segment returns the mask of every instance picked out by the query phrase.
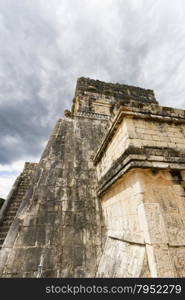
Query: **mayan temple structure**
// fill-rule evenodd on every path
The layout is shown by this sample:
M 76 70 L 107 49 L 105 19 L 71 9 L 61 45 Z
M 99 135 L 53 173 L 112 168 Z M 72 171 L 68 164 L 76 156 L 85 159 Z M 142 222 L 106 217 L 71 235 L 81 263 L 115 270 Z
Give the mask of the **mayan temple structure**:
M 185 277 L 185 111 L 161 106 L 158 103 L 152 90 L 120 84 L 107 83 L 86 78 L 78 78 L 71 111 L 65 111 L 65 118 L 58 120 L 47 145 L 38 164 L 26 164 L 23 172 L 15 183 L 0 212 L 0 277 L 143 277 Z

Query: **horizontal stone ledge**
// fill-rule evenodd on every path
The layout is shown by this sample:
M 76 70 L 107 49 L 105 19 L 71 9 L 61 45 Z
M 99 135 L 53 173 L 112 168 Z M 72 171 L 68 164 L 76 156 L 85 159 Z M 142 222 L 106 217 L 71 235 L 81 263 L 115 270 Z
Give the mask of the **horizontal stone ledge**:
M 168 243 L 169 248 L 185 248 L 185 243 L 181 244 L 176 244 L 172 243 L 174 244 Z
M 138 160 L 134 159 L 132 155 L 131 155 L 127 158 L 127 162 L 123 163 L 121 167 L 118 172 L 113 172 L 113 171 L 109 173 L 109 170 L 107 173 L 104 177 L 104 179 L 99 182 L 97 192 L 98 196 L 99 196 L 103 193 L 117 180 L 127 172 L 131 169 L 136 168 L 143 168 L 147 169 L 148 168 L 154 170 L 152 169 L 157 169 L 176 170 L 184 170 L 185 168 L 185 161 L 183 161 L 183 163 L 176 162 L 178 163 L 167 162 L 163 161 L 163 162 L 154 161 Z
M 143 166 L 155 167 L 159 168 L 159 163 L 161 168 L 168 167 L 173 169 L 173 163 L 178 164 L 180 165 L 174 168 L 180 169 L 184 169 L 185 159 L 185 150 L 179 150 L 172 148 L 150 147 L 146 147 L 140 148 L 132 146 L 129 146 L 125 152 L 115 161 L 114 162 L 106 173 L 101 176 L 101 179 L 99 179 L 99 185 L 102 185 L 102 183 L 108 180 L 116 174 L 130 162 L 131 160 L 136 161 L 143 161 Z M 151 163 L 148 165 L 147 162 Z M 152 166 L 151 164 L 152 162 L 153 164 Z M 164 167 L 162 167 L 163 165 L 164 163 Z
M 124 236 L 123 232 L 119 231 L 120 232 L 114 231 L 108 231 L 107 236 L 108 237 L 112 239 L 119 240 L 129 244 L 145 246 L 147 245 L 154 246 L 161 245 L 161 241 L 160 243 L 150 243 L 146 242 L 142 236 L 143 233 L 141 233 L 141 237 L 139 239 L 135 238 L 134 237 L 134 232 L 130 232 L 130 233 L 133 237 L 134 238 L 128 238 Z M 185 247 L 185 243 L 171 243 L 169 242 L 165 243 L 164 241 L 163 245 L 164 244 L 171 248 L 178 248 Z
M 134 106 L 120 106 L 119 109 L 114 118 L 106 136 L 102 142 L 94 158 L 94 163 L 95 165 L 100 161 L 103 154 L 106 150 L 114 135 L 117 129 L 124 118 L 125 117 L 136 119 L 145 119 L 153 121 L 157 121 L 163 123 L 185 124 L 185 110 L 176 109 L 155 105 L 153 104 L 149 106 L 148 104 L 143 104 L 142 107 L 137 103 L 135 103 L 135 101 L 129 105 L 134 104 Z
M 99 185 L 102 182 L 106 180 L 106 178 L 112 177 L 121 169 L 128 163 L 132 160 L 133 161 L 138 161 L 142 162 L 142 165 L 140 166 L 148 166 L 160 168 L 167 168 L 174 169 L 174 168 L 180 169 L 184 169 L 185 163 L 185 158 L 183 157 L 180 158 L 178 157 L 165 158 L 165 157 L 162 159 L 157 156 L 148 157 L 147 155 L 140 155 L 130 154 L 122 163 L 121 162 L 119 166 L 113 164 L 109 170 L 103 175 L 99 181 Z M 175 167 L 174 166 L 175 163 Z
M 143 100 L 146 102 L 158 103 L 155 98 L 155 96 L 153 90 L 149 89 L 145 89 L 140 87 L 133 86 L 125 84 L 115 83 L 110 83 L 98 80 L 96 80 L 88 78 L 87 78 L 82 77 L 78 78 L 77 83 L 75 95 L 92 94 L 92 93 L 97 94 L 101 95 L 100 96 L 104 95 L 108 95 L 117 99 L 122 98 L 120 99 L 124 100 L 128 98 L 133 98 L 137 100 Z
M 77 112 L 79 113 L 74 113 L 73 116 L 74 117 L 86 118 L 93 119 L 104 120 L 108 120 L 110 119 L 110 115 L 99 114 L 97 113 L 81 112 Z
M 107 234 L 108 237 L 114 239 L 121 240 L 121 241 L 133 244 L 145 245 L 144 237 L 144 233 L 142 232 L 134 232 L 128 231 L 124 232 L 123 230 L 121 231 L 109 230 Z

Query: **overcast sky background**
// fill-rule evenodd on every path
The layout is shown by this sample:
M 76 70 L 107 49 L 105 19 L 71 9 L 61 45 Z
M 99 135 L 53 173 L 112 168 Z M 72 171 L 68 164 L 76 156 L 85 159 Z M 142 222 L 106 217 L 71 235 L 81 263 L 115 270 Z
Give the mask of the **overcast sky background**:
M 16 177 L 22 169 L 25 161 L 38 161 L 52 129 L 58 118 L 62 117 L 65 108 L 70 108 L 77 78 L 83 76 L 106 81 L 124 83 L 154 89 L 157 99 L 162 105 L 176 107 L 185 109 L 185 0 L 68 0 L 0 0 L 0 197 L 6 197 Z

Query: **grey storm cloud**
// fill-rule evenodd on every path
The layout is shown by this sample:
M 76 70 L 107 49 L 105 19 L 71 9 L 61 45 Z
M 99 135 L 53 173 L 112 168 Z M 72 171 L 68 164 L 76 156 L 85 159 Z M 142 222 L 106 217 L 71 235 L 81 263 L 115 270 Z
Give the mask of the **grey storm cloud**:
M 185 108 L 185 2 L 181 0 L 80 0 L 0 0 L 0 155 L 0 164 L 7 164 L 29 155 L 37 157 L 42 151 L 43 143 L 47 140 L 51 130 L 58 118 L 63 116 L 63 109 L 70 108 L 77 78 L 83 76 L 107 81 L 124 83 L 154 89 L 158 100 L 164 105 Z

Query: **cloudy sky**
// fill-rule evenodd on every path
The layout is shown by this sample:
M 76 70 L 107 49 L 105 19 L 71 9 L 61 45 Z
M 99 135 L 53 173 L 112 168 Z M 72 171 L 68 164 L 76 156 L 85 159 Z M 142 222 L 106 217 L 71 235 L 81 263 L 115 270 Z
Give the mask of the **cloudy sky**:
M 38 161 L 51 130 L 59 117 L 63 116 L 64 108 L 70 108 L 77 78 L 83 76 L 106 81 L 124 83 L 154 89 L 158 101 L 163 105 L 185 108 L 185 0 L 68 0 L 0 0 L 0 197 L 6 197 L 14 180 L 22 169 L 25 161 Z

